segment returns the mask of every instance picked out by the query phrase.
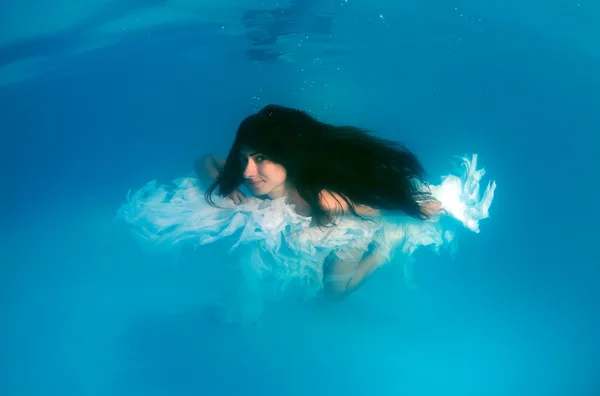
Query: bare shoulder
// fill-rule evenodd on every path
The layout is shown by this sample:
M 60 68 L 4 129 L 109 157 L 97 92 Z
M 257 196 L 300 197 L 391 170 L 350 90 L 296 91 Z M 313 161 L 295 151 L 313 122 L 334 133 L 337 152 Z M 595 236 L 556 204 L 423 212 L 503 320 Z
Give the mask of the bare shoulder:
M 331 214 L 334 215 L 350 214 L 351 212 L 348 203 L 340 194 L 326 190 L 322 190 L 319 195 L 319 203 L 322 209 Z M 377 216 L 381 213 L 378 210 L 366 205 L 361 205 L 355 204 L 351 201 L 350 201 L 354 207 L 356 214 L 363 217 Z

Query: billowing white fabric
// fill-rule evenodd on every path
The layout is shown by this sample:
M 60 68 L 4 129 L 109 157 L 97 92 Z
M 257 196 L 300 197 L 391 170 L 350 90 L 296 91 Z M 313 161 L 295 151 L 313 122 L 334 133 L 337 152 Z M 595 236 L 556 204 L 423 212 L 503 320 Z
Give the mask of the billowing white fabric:
M 489 183 L 480 198 L 480 182 L 485 173 L 483 169 L 477 169 L 477 154 L 470 159 L 461 158 L 465 170 L 462 175 L 449 175 L 443 178 L 441 184 L 429 186 L 433 196 L 441 202 L 444 210 L 432 219 L 422 221 L 403 216 L 382 214 L 379 218 L 363 219 L 351 215 L 338 218 L 334 227 L 324 228 L 310 227 L 311 218 L 298 215 L 284 197 L 272 200 L 249 198 L 247 202 L 237 206 L 227 198 L 214 197 L 214 201 L 220 207 L 213 207 L 205 201 L 203 188 L 195 177 L 176 178 L 171 186 L 158 185 L 154 180 L 135 192 L 130 191 L 125 204 L 118 210 L 117 219 L 125 222 L 131 227 L 132 233 L 147 251 L 171 251 L 186 245 L 198 246 L 227 238 L 231 238 L 231 251 L 244 247 L 244 256 L 239 264 L 250 289 L 262 299 L 283 297 L 290 286 L 304 298 L 311 298 L 322 289 L 324 281 L 337 279 L 324 279 L 324 270 L 328 261 L 334 258 L 358 264 L 365 253 L 383 255 L 389 262 L 396 251 L 410 257 L 420 246 L 432 246 L 435 250 L 454 241 L 454 231 L 444 228 L 439 220 L 443 216 L 451 216 L 473 232 L 479 232 L 479 221 L 488 217 L 496 186 L 495 182 Z

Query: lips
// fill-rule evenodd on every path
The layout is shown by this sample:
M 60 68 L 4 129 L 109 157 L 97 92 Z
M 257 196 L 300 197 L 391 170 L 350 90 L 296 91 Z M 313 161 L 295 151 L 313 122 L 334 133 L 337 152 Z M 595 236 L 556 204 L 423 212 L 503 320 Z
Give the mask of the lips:
M 248 182 L 247 184 L 252 187 L 257 187 L 263 183 L 263 181 L 256 181 L 254 182 Z

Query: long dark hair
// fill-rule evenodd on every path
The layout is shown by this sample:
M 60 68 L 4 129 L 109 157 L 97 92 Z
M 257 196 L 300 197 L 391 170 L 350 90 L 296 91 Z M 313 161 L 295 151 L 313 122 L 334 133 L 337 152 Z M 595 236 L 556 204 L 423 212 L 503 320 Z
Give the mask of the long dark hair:
M 351 126 L 335 126 L 318 121 L 302 111 L 277 105 L 268 105 L 258 112 L 244 119 L 239 126 L 235 139 L 222 171 L 206 192 L 206 201 L 214 205 L 211 196 L 217 188 L 220 195 L 227 196 L 243 183 L 243 166 L 240 156 L 241 147 L 250 147 L 286 169 L 288 182 L 296 188 L 301 198 L 310 206 L 313 219 L 320 225 L 332 224 L 333 218 L 320 206 L 319 193 L 324 190 L 336 193 L 345 201 L 351 213 L 356 215 L 355 205 L 365 205 L 382 210 L 399 210 L 412 217 L 423 219 L 428 217 L 418 202 L 429 199 L 430 194 L 419 186 L 427 186 L 424 180 L 424 170 L 417 157 L 400 143 L 376 137 L 370 131 Z

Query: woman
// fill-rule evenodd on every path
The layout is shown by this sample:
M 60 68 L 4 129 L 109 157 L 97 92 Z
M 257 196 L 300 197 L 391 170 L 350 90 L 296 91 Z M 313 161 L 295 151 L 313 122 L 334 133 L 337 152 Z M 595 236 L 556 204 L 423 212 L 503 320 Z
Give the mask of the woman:
M 447 176 L 440 186 L 429 186 L 424 179 L 424 170 L 416 157 L 399 143 L 375 137 L 364 130 L 349 126 L 334 126 L 320 122 L 301 111 L 271 104 L 243 120 L 239 127 L 232 147 L 226 159 L 208 156 L 196 162 L 196 177 L 175 180 L 176 187 L 170 191 L 152 182 L 129 198 L 129 202 L 120 209 L 119 216 L 131 225 L 142 242 L 153 247 L 176 247 L 188 241 L 197 246 L 228 237 L 235 239 L 232 249 L 243 246 L 246 250 L 239 265 L 244 277 L 244 287 L 259 300 L 281 297 L 291 290 L 291 294 L 307 298 L 323 290 L 331 299 L 341 299 L 356 291 L 374 270 L 390 259 L 397 247 L 410 256 L 418 246 L 431 245 L 438 247 L 453 240 L 452 232 L 442 228 L 439 218 L 444 212 L 478 233 L 478 220 L 487 217 L 496 184 L 490 184 L 479 201 L 479 182 L 485 171 L 476 169 L 476 155 L 471 163 L 465 159 L 466 177 Z

